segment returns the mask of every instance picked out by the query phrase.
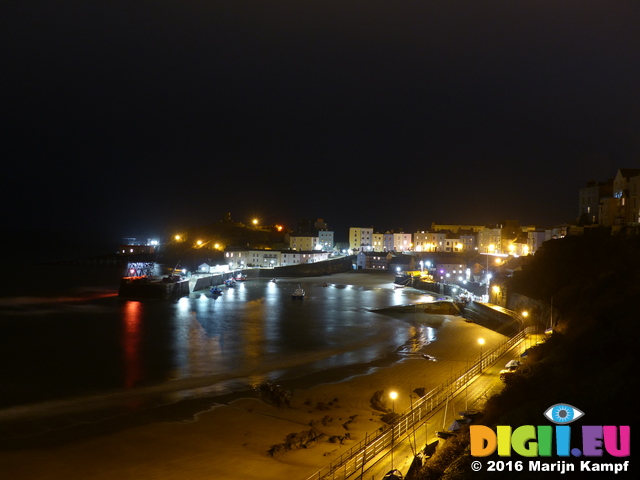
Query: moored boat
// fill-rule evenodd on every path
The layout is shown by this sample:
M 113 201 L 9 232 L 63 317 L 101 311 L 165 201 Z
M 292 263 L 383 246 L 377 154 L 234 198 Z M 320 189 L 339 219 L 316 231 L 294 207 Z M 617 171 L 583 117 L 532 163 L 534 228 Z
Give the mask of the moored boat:
M 304 299 L 306 295 L 305 291 L 299 284 L 297 288 L 296 288 L 292 294 L 292 298 L 295 299 Z

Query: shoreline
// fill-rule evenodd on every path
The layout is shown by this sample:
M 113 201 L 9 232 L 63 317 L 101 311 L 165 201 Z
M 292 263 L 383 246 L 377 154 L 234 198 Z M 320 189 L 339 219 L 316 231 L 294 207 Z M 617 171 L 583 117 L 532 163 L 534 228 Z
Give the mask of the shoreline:
M 285 388 L 296 383 L 290 409 L 278 408 L 248 395 L 229 396 L 224 404 L 211 398 L 191 399 L 168 406 L 150 409 L 146 417 L 134 418 L 121 417 L 112 423 L 85 426 L 84 435 L 71 435 L 46 445 L 29 444 L 28 440 L 0 452 L 0 461 L 7 476 L 16 479 L 39 478 L 48 479 L 133 477 L 171 480 L 176 479 L 241 478 L 246 480 L 284 477 L 305 480 L 349 448 L 382 427 L 382 412 L 373 408 L 370 401 L 375 392 L 396 389 L 401 393 L 394 405 L 395 412 L 406 410 L 415 397 L 410 392 L 419 386 L 429 390 L 446 378 L 463 369 L 469 358 L 468 347 L 480 333 L 487 339 L 487 349 L 506 337 L 457 317 L 445 316 L 442 325 L 435 330 L 439 340 L 421 345 L 404 357 L 397 351 L 367 364 L 357 364 L 353 373 L 345 372 L 351 367 L 340 367 L 331 372 L 318 372 L 303 381 L 296 379 L 279 382 Z M 309 431 L 312 427 L 326 436 L 311 447 L 279 452 L 271 457 L 268 452 L 273 446 L 283 443 L 288 435 Z M 331 283 L 355 282 L 362 287 L 381 287 L 380 276 L 356 272 L 326 276 Z M 310 281 L 319 281 L 326 277 L 310 277 Z M 430 362 L 422 353 L 436 360 Z

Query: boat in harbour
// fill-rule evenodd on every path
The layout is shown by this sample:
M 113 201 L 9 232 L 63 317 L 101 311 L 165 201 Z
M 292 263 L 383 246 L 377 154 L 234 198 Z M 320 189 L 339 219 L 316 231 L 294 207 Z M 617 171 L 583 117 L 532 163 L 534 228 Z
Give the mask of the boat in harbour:
M 306 295 L 305 290 L 300 286 L 302 285 L 298 285 L 298 286 L 294 291 L 292 294 L 292 298 L 295 299 L 304 299 Z

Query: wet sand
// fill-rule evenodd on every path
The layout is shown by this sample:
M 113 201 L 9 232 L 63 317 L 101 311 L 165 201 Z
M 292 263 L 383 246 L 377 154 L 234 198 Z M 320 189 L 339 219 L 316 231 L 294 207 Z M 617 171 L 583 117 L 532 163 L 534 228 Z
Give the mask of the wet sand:
M 375 392 L 396 390 L 399 394 L 394 406 L 396 413 L 409 408 L 411 401 L 410 392 L 417 387 L 432 388 L 464 369 L 477 355 L 477 337 L 482 336 L 486 341 L 485 348 L 489 349 L 506 337 L 454 316 L 433 316 L 429 321 L 438 322 L 437 341 L 422 347 L 391 366 L 370 369 L 368 373 L 355 376 L 337 383 L 323 383 L 294 391 L 291 408 L 278 408 L 254 398 L 238 398 L 224 405 L 217 405 L 186 420 L 184 415 L 178 415 L 179 421 L 154 421 L 126 428 L 99 431 L 54 445 L 0 450 L 0 465 L 4 477 L 14 479 L 185 479 L 277 479 L 284 478 L 305 480 L 345 451 L 381 427 L 381 412 L 371 407 L 370 400 Z M 286 451 L 270 456 L 267 451 L 275 445 L 284 442 L 287 435 L 309 430 L 312 425 L 327 436 L 310 448 Z M 319 282 L 339 283 L 375 287 L 392 282 L 393 277 L 375 274 L 348 273 L 310 279 Z M 343 444 L 327 441 L 330 436 L 344 437 L 348 433 L 350 437 Z M 422 354 L 430 355 L 435 361 L 424 358 Z

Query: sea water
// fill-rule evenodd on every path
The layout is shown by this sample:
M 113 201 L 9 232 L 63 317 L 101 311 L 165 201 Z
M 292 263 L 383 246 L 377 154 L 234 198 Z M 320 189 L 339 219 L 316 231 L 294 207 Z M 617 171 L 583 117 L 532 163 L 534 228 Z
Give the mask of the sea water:
M 109 267 L 39 265 L 13 276 L 14 282 L 0 294 L 0 360 L 3 366 L 0 381 L 0 421 L 21 420 L 36 415 L 78 415 L 83 411 L 111 409 L 135 410 L 197 398 L 211 398 L 247 391 L 265 382 L 274 382 L 296 387 L 323 381 L 338 381 L 347 376 L 360 373 L 382 361 L 392 362 L 398 359 L 397 352 L 407 348 L 417 349 L 434 339 L 434 329 L 379 313 L 376 309 L 428 300 L 428 296 L 411 289 L 393 289 L 391 274 L 370 287 L 332 282 L 332 277 L 315 280 L 281 279 L 276 283 L 260 278 L 249 278 L 216 297 L 204 290 L 174 301 L 147 300 L 141 301 L 124 299 L 116 296 L 121 270 Z M 291 294 L 300 283 L 308 295 L 304 300 L 293 299 Z

